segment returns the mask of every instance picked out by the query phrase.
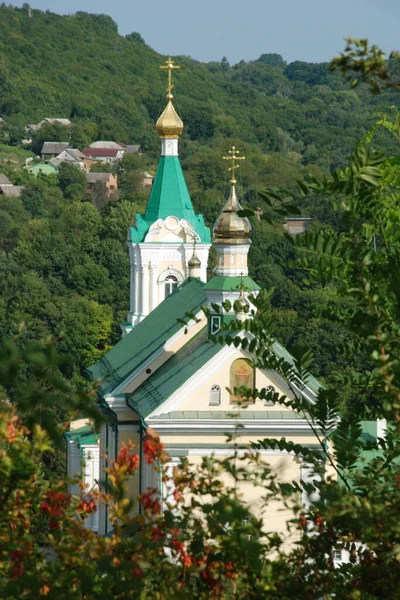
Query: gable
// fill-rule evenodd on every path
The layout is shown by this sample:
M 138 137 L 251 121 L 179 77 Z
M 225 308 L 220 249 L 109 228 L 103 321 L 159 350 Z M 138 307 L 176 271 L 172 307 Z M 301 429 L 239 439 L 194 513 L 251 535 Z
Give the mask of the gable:
M 296 414 L 286 408 L 257 399 L 254 403 L 249 401 L 247 408 L 237 404 L 228 390 L 246 384 L 239 378 L 235 381 L 235 369 L 237 364 L 249 360 L 249 355 L 237 348 L 207 342 L 206 332 L 202 332 L 203 340 L 198 335 L 198 347 L 192 352 L 190 345 L 195 346 L 195 339 L 182 349 L 181 356 L 176 356 L 165 364 L 163 376 L 154 375 L 146 386 L 141 386 L 127 404 L 134 405 L 141 410 L 142 403 L 146 402 L 144 417 L 187 418 L 208 418 L 223 418 L 220 416 L 239 412 L 242 418 L 270 418 L 275 413 L 275 418 L 299 418 Z M 281 395 L 292 397 L 292 392 L 283 379 L 274 371 L 256 369 L 254 373 L 250 368 L 251 380 L 247 386 L 254 386 L 259 389 L 271 387 Z M 219 404 L 210 403 L 213 389 L 219 387 Z

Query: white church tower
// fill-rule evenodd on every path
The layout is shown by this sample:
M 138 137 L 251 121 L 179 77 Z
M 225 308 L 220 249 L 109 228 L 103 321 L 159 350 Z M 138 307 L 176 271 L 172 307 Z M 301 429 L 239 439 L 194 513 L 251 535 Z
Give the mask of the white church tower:
M 157 121 L 156 128 L 161 138 L 161 156 L 145 215 L 136 215 L 136 226 L 129 229 L 128 242 L 130 261 L 130 309 L 127 322 L 122 325 L 123 333 L 128 333 L 185 280 L 189 277 L 189 261 L 192 256 L 195 242 L 197 256 L 200 261 L 199 273 L 201 281 L 206 282 L 208 255 L 211 244 L 210 230 L 205 225 L 203 216 L 195 214 L 179 160 L 178 149 L 179 137 L 183 130 L 183 124 L 172 103 L 173 98 L 171 76 L 173 70 L 180 68 L 169 58 L 163 68 L 168 70 L 167 106 Z

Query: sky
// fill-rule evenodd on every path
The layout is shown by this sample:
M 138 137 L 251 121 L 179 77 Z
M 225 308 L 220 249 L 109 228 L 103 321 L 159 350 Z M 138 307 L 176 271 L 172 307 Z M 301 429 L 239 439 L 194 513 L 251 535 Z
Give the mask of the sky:
M 400 50 L 399 30 L 400 16 L 400 0 L 112 0 L 29 0 L 32 8 L 46 9 L 62 14 L 70 14 L 79 11 L 108 14 L 117 22 L 120 34 L 124 35 L 135 31 L 140 33 L 148 45 L 161 54 L 186 55 L 201 61 L 219 60 L 225 55 L 232 64 L 242 60 L 254 60 L 264 53 L 279 53 L 288 62 L 299 60 L 310 62 L 328 61 L 344 49 L 344 37 L 365 37 L 386 51 Z M 28 0 L 10 0 L 12 5 L 20 6 Z

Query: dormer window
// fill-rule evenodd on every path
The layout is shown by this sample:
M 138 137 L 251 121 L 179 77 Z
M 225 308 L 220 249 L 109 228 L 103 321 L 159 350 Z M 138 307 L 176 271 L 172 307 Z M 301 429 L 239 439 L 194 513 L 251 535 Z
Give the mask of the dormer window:
M 168 275 L 165 279 L 164 286 L 165 284 L 165 298 L 170 295 L 177 289 L 178 285 L 178 280 L 176 276 L 172 275 Z

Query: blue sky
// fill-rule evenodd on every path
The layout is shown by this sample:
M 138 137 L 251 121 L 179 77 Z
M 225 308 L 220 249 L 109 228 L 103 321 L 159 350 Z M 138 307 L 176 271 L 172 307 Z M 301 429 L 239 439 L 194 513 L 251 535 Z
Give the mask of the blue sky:
M 139 32 L 150 46 L 162 54 L 185 54 L 202 61 L 219 60 L 225 55 L 232 64 L 242 59 L 249 60 L 257 58 L 263 53 L 279 53 L 289 62 L 296 60 L 315 62 L 327 61 L 344 49 L 343 37 L 366 37 L 387 51 L 394 49 L 400 50 L 400 42 L 398 32 L 400 20 L 400 0 L 194 0 L 81 0 L 30 0 L 32 8 L 46 9 L 63 14 L 73 13 L 79 10 L 83 11 L 109 14 L 118 24 L 120 33 L 125 34 L 135 31 Z M 12 4 L 21 7 L 25 0 L 13 0 Z

